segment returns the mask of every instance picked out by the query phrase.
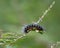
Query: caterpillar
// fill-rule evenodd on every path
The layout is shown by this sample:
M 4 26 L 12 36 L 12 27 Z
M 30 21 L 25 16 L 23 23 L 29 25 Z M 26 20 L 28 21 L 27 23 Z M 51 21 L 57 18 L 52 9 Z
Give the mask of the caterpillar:
M 24 28 L 23 32 L 25 33 L 29 33 L 31 31 L 35 31 L 40 33 L 43 34 L 42 30 L 43 31 L 44 30 L 40 25 L 36 24 L 28 24 L 30 25 L 26 25 Z

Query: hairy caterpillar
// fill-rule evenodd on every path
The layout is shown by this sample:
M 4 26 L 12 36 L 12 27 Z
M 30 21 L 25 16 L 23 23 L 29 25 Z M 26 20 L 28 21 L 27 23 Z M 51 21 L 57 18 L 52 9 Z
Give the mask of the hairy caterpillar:
M 24 27 L 24 33 L 29 33 L 30 31 L 34 31 L 38 32 L 42 34 L 43 32 L 42 31 L 44 30 L 40 25 L 36 24 L 30 24 Z

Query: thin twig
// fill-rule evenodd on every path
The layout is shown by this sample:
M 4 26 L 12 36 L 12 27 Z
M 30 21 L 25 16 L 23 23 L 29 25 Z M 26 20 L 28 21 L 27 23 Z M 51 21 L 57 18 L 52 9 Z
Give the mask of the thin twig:
M 14 40 L 14 42 L 21 38 L 22 38 L 27 35 L 24 34 L 23 35 Z
M 37 25 L 41 20 L 42 22 L 42 20 L 47 13 L 48 13 L 55 3 L 55 2 L 54 0 L 50 6 L 49 6 L 47 10 L 45 10 L 45 11 L 41 17 L 42 18 L 39 18 L 38 22 L 37 20 Z

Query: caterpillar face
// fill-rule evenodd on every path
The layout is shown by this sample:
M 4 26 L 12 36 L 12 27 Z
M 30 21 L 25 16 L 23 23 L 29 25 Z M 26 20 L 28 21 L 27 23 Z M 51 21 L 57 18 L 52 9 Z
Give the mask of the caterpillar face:
M 38 32 L 42 34 L 43 32 L 42 33 L 43 29 L 40 25 L 36 24 L 30 24 L 24 27 L 24 33 L 29 33 L 30 31 L 34 31 Z

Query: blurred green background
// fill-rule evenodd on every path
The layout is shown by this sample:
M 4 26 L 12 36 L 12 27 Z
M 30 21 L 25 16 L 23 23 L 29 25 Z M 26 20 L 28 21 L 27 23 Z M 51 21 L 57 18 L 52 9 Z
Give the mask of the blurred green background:
M 30 23 L 36 22 L 43 13 L 49 6 L 53 1 L 54 0 L 0 0 L 0 30 L 7 31 L 9 31 L 9 34 L 11 32 L 15 33 L 14 32 L 22 33 L 21 30 L 22 27 L 27 24 L 32 24 Z M 54 43 L 58 41 L 60 41 L 60 0 L 55 0 L 56 2 L 52 9 L 48 12 L 41 23 L 38 23 L 45 28 L 45 33 L 41 35 L 41 34 L 35 32 L 31 32 L 26 35 L 28 36 L 21 38 L 23 39 L 20 39 L 13 44 L 12 46 L 8 45 L 5 45 L 7 46 L 3 48 L 48 48 L 49 46 L 48 47 L 49 43 Z M 4 32 L 2 33 L 6 33 L 8 32 Z M 0 33 L 1 35 L 1 31 Z M 0 48 L 2 48 L 1 46 Z

